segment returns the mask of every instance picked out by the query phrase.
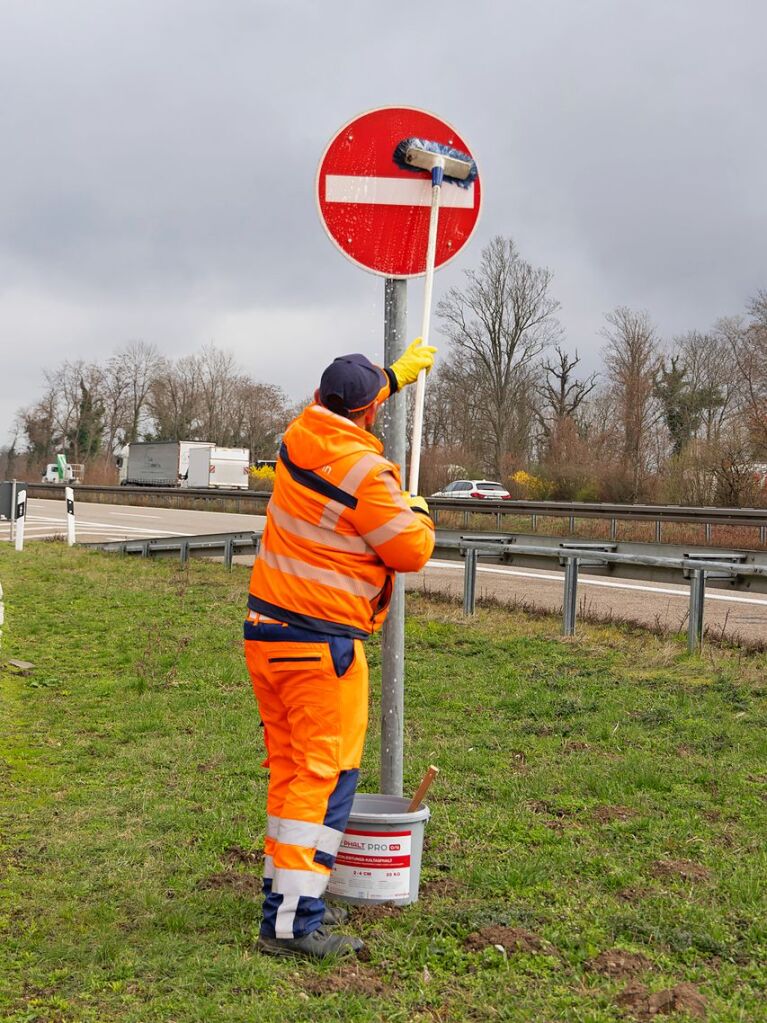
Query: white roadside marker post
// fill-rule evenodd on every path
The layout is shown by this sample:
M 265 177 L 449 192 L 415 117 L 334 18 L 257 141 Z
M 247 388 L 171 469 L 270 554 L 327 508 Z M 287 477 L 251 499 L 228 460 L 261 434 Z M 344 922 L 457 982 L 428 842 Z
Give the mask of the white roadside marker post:
M 15 516 L 15 547 L 16 551 L 23 551 L 24 531 L 26 506 L 27 496 L 26 489 L 17 492 Z
M 67 517 L 67 541 L 69 546 L 75 545 L 75 521 L 74 498 L 73 487 L 65 487 L 65 494 Z

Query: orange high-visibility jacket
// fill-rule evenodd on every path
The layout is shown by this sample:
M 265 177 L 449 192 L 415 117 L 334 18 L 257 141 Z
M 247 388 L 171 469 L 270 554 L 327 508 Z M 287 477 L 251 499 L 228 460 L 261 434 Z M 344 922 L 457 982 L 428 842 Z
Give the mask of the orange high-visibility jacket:
M 381 627 L 388 610 L 394 573 L 420 571 L 431 555 L 434 545 L 434 526 L 428 516 L 413 512 L 402 494 L 398 468 L 382 456 L 382 442 L 350 421 L 316 404 L 305 409 L 287 428 L 277 464 L 274 492 L 267 510 L 267 520 L 259 554 L 253 566 L 248 604 L 251 611 L 320 632 L 364 638 Z

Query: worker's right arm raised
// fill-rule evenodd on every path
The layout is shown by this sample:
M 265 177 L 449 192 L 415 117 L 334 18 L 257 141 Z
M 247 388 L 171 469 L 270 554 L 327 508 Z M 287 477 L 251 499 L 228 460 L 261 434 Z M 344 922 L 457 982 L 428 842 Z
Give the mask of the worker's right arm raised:
M 423 568 L 433 551 L 435 541 L 434 526 L 429 516 L 421 509 L 414 511 L 407 495 L 402 493 L 399 483 L 392 470 L 386 469 L 370 476 L 358 493 L 358 504 L 351 517 L 358 532 L 376 552 L 387 567 L 402 572 L 416 572 Z

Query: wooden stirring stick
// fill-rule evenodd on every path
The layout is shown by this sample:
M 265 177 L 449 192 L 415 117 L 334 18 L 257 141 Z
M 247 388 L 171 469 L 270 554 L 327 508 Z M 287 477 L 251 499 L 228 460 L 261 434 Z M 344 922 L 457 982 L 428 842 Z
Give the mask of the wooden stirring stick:
M 426 793 L 434 780 L 439 773 L 439 769 L 435 766 L 431 765 L 425 774 L 408 808 L 407 812 L 415 812 L 420 805 Z

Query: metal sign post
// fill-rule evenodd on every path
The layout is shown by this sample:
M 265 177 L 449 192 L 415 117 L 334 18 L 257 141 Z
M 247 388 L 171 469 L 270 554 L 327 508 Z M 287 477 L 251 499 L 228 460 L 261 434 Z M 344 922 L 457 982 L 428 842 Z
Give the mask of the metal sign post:
M 396 575 L 388 617 L 382 629 L 382 687 L 381 712 L 380 790 L 383 794 L 403 796 L 404 701 L 405 652 L 404 635 L 405 599 L 403 574 Z M 385 283 L 384 326 L 384 363 L 390 365 L 405 351 L 407 331 L 407 282 L 403 279 L 386 278 Z M 405 477 L 406 445 L 407 395 L 404 390 L 390 398 L 383 406 L 383 432 L 386 458 L 400 466 L 403 482 Z
M 331 139 L 320 161 L 314 188 L 320 220 L 331 242 L 354 264 L 385 278 L 385 365 L 391 365 L 406 348 L 406 279 L 425 275 L 433 194 L 431 177 L 400 166 L 393 157 L 398 146 L 408 138 L 425 139 L 469 153 L 469 148 L 451 125 L 430 113 L 411 107 L 389 107 L 370 110 L 347 122 Z M 382 659 L 381 794 L 402 796 L 403 787 L 404 687 L 404 579 L 397 577 L 383 634 Z M 435 238 L 434 265 L 437 269 L 452 260 L 467 242 L 475 228 L 481 208 L 481 185 L 478 177 L 467 188 L 446 188 L 440 202 L 439 231 Z M 406 396 L 399 393 L 386 402 L 382 416 L 386 456 L 400 467 L 405 484 L 406 428 Z

